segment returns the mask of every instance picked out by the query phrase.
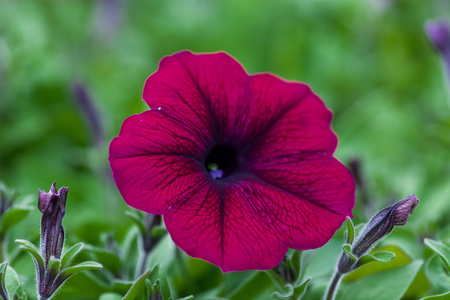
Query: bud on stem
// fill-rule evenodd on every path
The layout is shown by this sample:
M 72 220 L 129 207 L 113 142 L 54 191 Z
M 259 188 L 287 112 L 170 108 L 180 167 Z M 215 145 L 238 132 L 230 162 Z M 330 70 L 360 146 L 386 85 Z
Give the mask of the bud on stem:
M 405 225 L 419 201 L 414 194 L 413 194 L 378 212 L 367 224 L 354 243 L 349 240 L 343 247 L 343 252 L 338 262 L 337 266 L 325 295 L 324 299 L 329 300 L 334 299 L 337 289 L 343 275 L 356 269 L 366 263 L 376 260 L 386 262 L 390 261 L 394 257 L 394 253 L 384 253 L 389 255 L 382 260 L 374 256 L 366 255 L 378 242 L 392 231 L 395 226 L 400 226 Z M 349 226 L 348 230 L 355 230 L 349 218 Z

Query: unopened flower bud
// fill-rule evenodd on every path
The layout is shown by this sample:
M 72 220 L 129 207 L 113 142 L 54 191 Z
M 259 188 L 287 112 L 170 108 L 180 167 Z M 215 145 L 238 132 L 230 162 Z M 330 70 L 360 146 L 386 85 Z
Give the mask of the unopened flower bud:
M 41 221 L 41 253 L 46 265 L 51 257 L 60 258 L 62 252 L 64 240 L 64 230 L 62 224 L 62 219 L 65 213 L 66 197 L 67 197 L 68 187 L 62 187 L 56 192 L 55 181 L 51 187 L 50 191 L 48 193 L 39 190 L 38 208 L 43 215 Z
M 352 251 L 357 258 L 364 254 L 371 248 L 381 239 L 391 232 L 394 226 L 402 226 L 407 222 L 419 201 L 415 195 L 413 194 L 382 210 L 374 216 L 366 226 L 363 231 L 359 236 L 354 245 Z
M 431 41 L 439 52 L 441 56 L 447 76 L 450 85 L 450 25 L 447 21 L 443 20 L 438 20 L 436 21 L 428 21 L 425 26 L 426 33 Z
M 437 20 L 435 21 L 428 21 L 425 26 L 425 30 L 429 38 L 438 51 L 442 53 L 450 53 L 450 31 L 449 27 L 450 27 L 449 23 L 444 20 Z
M 391 232 L 395 226 L 400 226 L 405 225 L 419 201 L 414 194 L 413 194 L 378 212 L 368 223 L 351 247 L 351 255 L 344 253 L 341 256 L 337 266 L 337 271 L 342 274 L 348 273 L 358 267 L 358 260 L 380 241 L 380 240 Z

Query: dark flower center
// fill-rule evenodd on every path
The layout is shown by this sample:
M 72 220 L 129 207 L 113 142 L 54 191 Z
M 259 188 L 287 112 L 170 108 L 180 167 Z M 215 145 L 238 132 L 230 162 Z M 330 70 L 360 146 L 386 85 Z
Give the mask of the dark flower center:
M 205 165 L 207 169 L 213 178 L 214 179 L 222 179 L 230 175 L 236 169 L 238 164 L 236 148 L 228 145 L 216 145 L 207 156 L 205 161 Z

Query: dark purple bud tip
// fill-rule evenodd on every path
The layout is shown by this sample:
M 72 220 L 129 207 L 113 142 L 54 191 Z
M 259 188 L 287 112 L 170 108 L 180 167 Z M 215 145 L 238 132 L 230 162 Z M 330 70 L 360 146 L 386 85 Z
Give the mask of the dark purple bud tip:
M 391 232 L 394 226 L 400 226 L 405 225 L 419 201 L 416 196 L 413 194 L 382 210 L 374 216 L 366 226 L 356 242 L 353 249 L 353 253 L 358 257 L 362 256 L 365 253 L 371 248 L 376 245 L 377 242 Z
M 410 217 L 413 211 L 419 202 L 419 201 L 415 195 L 416 194 L 412 194 L 393 205 L 394 207 L 392 215 L 391 221 L 394 226 L 402 226 L 406 224 L 406 223 Z
M 41 213 L 45 214 L 48 209 L 53 210 L 57 205 L 65 212 L 66 199 L 68 190 L 68 187 L 62 187 L 56 192 L 56 182 L 53 182 L 49 192 L 47 193 L 44 191 L 39 190 L 39 194 L 38 207 Z
M 425 25 L 425 30 L 429 38 L 436 48 L 436 49 L 442 53 L 446 53 L 446 52 L 450 51 L 450 27 L 449 23 L 445 20 L 436 20 L 432 21 L 428 21 Z
M 62 251 L 64 239 L 64 232 L 62 224 L 62 219 L 65 213 L 65 209 L 68 187 L 62 187 L 57 191 L 54 181 L 48 193 L 39 190 L 38 207 L 43 215 L 41 221 L 41 253 L 46 263 L 48 263 L 50 257 L 60 258 Z
M 370 220 L 356 240 L 351 248 L 351 252 L 354 256 L 354 260 L 346 253 L 342 254 L 337 267 L 338 272 L 342 274 L 348 273 L 358 267 L 358 259 L 364 255 L 383 238 L 390 233 L 395 226 L 401 226 L 405 225 L 419 201 L 416 196 L 413 194 L 397 202 L 392 205 L 387 207 L 379 212 Z

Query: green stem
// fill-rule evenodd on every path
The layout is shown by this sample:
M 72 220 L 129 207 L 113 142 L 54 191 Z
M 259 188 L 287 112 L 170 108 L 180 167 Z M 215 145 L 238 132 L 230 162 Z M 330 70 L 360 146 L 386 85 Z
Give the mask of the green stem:
M 337 290 L 342 278 L 342 274 L 338 271 L 336 270 L 333 275 L 329 285 L 325 294 L 324 300 L 334 300 L 337 293 Z
M 2 238 L 0 238 L 0 262 L 1 262 L 5 261 L 4 256 L 4 252 L 3 254 L 4 249 L 3 245 L 4 243 L 4 239 Z
M 142 275 L 148 267 L 149 257 L 150 252 L 148 252 L 144 250 L 142 250 L 140 256 L 138 263 L 137 272 L 136 276 L 138 277 Z

